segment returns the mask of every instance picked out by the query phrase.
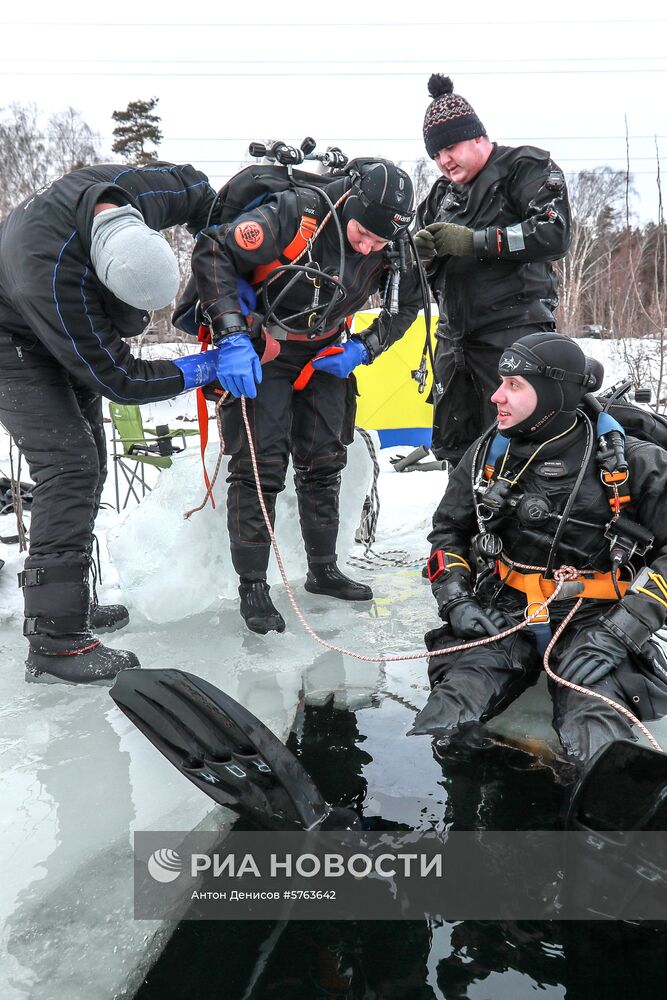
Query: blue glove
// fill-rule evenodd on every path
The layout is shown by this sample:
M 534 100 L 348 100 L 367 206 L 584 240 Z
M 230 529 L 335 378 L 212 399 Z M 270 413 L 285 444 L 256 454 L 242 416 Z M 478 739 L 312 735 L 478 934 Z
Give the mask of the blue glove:
M 241 313 L 246 317 L 255 310 L 257 305 L 257 300 L 255 291 L 247 280 L 238 275 L 236 276 L 237 291 L 237 295 Z
M 340 378 L 346 378 L 358 365 L 369 361 L 369 354 L 367 348 L 359 338 L 353 337 L 344 344 L 341 353 L 320 358 L 316 356 L 312 363 L 314 370 L 328 373 Z
M 257 393 L 256 387 L 262 380 L 262 374 L 260 360 L 248 335 L 242 333 L 230 334 L 220 341 L 217 351 L 211 352 L 216 355 L 216 373 L 221 386 L 237 397 L 255 398 Z
M 174 360 L 174 364 L 182 373 L 184 381 L 184 392 L 213 382 L 217 377 L 216 357 L 220 351 L 216 349 L 187 356 Z

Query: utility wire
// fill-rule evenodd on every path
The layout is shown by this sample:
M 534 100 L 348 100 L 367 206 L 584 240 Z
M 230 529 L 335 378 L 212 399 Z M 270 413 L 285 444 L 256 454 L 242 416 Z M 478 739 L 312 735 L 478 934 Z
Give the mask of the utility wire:
M 161 65 L 167 63 L 171 65 L 212 65 L 219 66 L 221 62 L 225 65 L 294 65 L 295 61 L 300 65 L 359 65 L 360 59 L 276 59 L 258 58 L 254 60 L 250 58 L 240 59 L 203 59 L 196 57 L 189 59 L 175 59 L 168 57 L 157 59 L 136 58 L 132 59 L 105 58 L 102 56 L 92 59 L 69 58 L 65 59 L 34 56 L 34 62 L 72 65 L 87 64 L 132 64 Z M 449 66 L 488 64 L 512 65 L 531 63 L 566 63 L 577 62 L 596 63 L 600 62 L 665 61 L 667 56 L 663 55 L 648 56 L 642 54 L 635 56 L 617 56 L 555 57 L 515 59 L 453 59 L 447 61 Z M 424 58 L 399 60 L 393 58 L 385 59 L 363 60 L 364 66 L 401 65 L 431 64 L 442 61 L 440 56 Z M 17 63 L 24 64 L 31 61 L 29 55 L 25 55 L 20 58 L 13 59 L 3 58 L 3 63 Z
M 523 142 L 529 141 L 546 141 L 550 142 L 576 140 L 580 141 L 601 140 L 617 140 L 625 142 L 627 136 L 597 136 L 593 135 L 579 136 L 527 136 L 500 136 L 498 140 Z M 343 136 L 337 137 L 336 142 L 410 142 L 419 141 L 419 136 L 399 137 L 394 136 L 378 137 L 365 136 Z M 192 142 L 208 141 L 217 142 L 248 142 L 248 135 L 232 137 L 226 136 L 184 137 L 174 136 L 164 137 L 163 142 L 187 141 Z M 667 135 L 631 135 L 627 138 L 638 140 L 666 139 Z M 44 134 L 39 138 L 48 138 Z
M 667 18 L 631 18 L 609 19 L 603 18 L 521 20 L 462 20 L 439 22 L 422 21 L 342 22 L 198 22 L 138 22 L 32 21 L 0 21 L 1 26 L 43 26 L 64 28 L 77 27 L 148 27 L 153 29 L 157 27 L 200 28 L 219 27 L 229 29 L 254 28 L 289 29 L 300 27 L 316 29 L 327 28 L 384 28 L 407 27 L 430 28 L 454 28 L 460 26 L 511 26 L 585 24 L 605 26 L 624 24 L 639 24 L 643 25 L 665 23 Z
M 252 70 L 245 72 L 216 72 L 212 71 L 171 73 L 154 71 L 150 72 L 127 72 L 115 73 L 110 71 L 90 72 L 67 71 L 59 72 L 52 72 L 44 70 L 26 71 L 16 71 L 2 70 L 0 76 L 44 76 L 53 78 L 64 77 L 112 77 L 116 79 L 143 77 L 181 79 L 192 77 L 227 78 L 304 78 L 308 77 L 321 78 L 333 77 L 340 78 L 378 78 L 389 77 L 396 78 L 423 77 L 423 71 L 407 72 L 397 72 L 390 70 L 379 72 L 340 72 L 335 70 L 319 72 L 310 71 L 302 72 L 292 71 L 276 73 L 270 72 L 265 73 Z M 564 75 L 613 74 L 619 75 L 640 74 L 654 74 L 667 72 L 667 67 L 639 67 L 637 68 L 610 68 L 559 70 L 555 69 L 513 70 L 467 70 L 465 76 L 501 76 Z
M 608 157 L 601 154 L 597 157 L 557 157 L 558 163 L 597 163 L 603 160 L 605 163 L 614 162 L 621 162 L 626 163 L 626 157 Z M 206 164 L 230 164 L 239 162 L 238 158 L 218 159 L 210 159 L 201 157 L 197 157 L 197 163 Z M 637 162 L 641 161 L 656 162 L 656 156 L 645 156 L 643 157 L 631 157 L 631 162 Z M 406 163 L 417 163 L 421 158 L 401 157 L 401 162 Z M 667 159 L 667 153 L 660 155 L 662 160 Z M 368 140 L 369 145 L 373 140 Z M 255 162 L 254 159 L 248 162 Z

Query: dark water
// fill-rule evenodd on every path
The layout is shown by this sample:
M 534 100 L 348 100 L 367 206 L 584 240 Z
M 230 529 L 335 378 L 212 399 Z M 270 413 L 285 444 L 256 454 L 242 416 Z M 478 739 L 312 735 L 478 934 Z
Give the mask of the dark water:
M 138 994 L 138 1000 L 345 1000 L 421 1000 L 460 998 L 479 1000 L 519 1000 L 536 997 L 576 1000 L 632 1000 L 665 995 L 666 925 L 655 927 L 606 922 L 325 922 L 182 922 Z M 304 707 L 288 744 L 315 779 L 329 803 L 358 807 L 369 826 L 451 829 L 553 829 L 561 822 L 568 794 L 551 769 L 526 751 L 481 738 L 437 757 L 428 738 L 404 739 L 415 711 L 403 698 L 385 692 L 374 704 L 354 712 L 332 706 Z

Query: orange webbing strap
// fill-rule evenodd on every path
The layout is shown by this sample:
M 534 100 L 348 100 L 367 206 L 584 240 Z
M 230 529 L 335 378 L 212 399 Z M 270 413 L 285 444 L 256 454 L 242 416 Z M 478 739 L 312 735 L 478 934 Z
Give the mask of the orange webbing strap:
M 317 228 L 317 219 L 304 215 L 300 219 L 299 229 L 291 242 L 282 252 L 280 256 L 269 263 L 258 266 L 254 271 L 250 282 L 254 285 L 261 284 L 272 271 L 281 266 L 294 260 L 305 250 L 308 243 L 313 237 Z
M 205 463 L 205 454 L 208 441 L 208 414 L 207 401 L 204 395 L 202 387 L 198 387 L 196 392 L 197 415 L 200 434 L 200 447 L 203 471 L 205 483 L 210 496 L 212 508 L 215 509 L 215 502 L 211 490 L 211 485 Z M 201 352 L 206 351 L 211 342 L 211 336 L 210 329 L 206 326 L 200 324 L 198 335 L 198 339 L 201 343 Z
M 343 353 L 343 346 L 330 346 L 325 348 L 321 351 L 304 366 L 293 384 L 294 391 L 301 391 L 306 387 L 315 371 L 313 364 L 314 360 L 328 356 Z
M 205 454 L 208 442 L 208 435 L 209 417 L 207 403 L 202 387 L 197 387 L 196 394 L 197 412 L 200 435 L 200 448 L 204 478 L 208 493 L 210 497 L 212 508 L 215 509 L 215 503 L 211 488 L 211 484 L 205 463 Z M 265 347 L 260 361 L 262 365 L 275 359 L 280 351 L 280 345 L 271 335 L 264 331 Z M 205 352 L 212 341 L 210 330 L 207 326 L 201 325 L 199 329 L 198 338 L 202 345 L 200 350 Z M 224 390 L 215 390 L 222 396 Z
M 618 516 L 622 507 L 631 502 L 632 498 L 628 484 L 629 474 L 627 469 L 617 471 L 613 472 L 609 472 L 603 469 L 601 473 L 601 479 L 605 486 L 613 492 L 609 499 L 609 505 L 614 515 Z
M 558 581 L 545 579 L 540 573 L 526 573 L 514 570 L 498 559 L 496 566 L 503 583 L 526 594 L 527 602 L 527 614 L 531 612 L 553 594 L 558 585 Z M 594 572 L 587 576 L 579 575 L 574 582 L 580 586 L 572 597 L 606 600 L 618 600 L 618 594 L 614 586 L 611 572 L 604 573 Z M 617 581 L 618 591 L 622 596 L 630 586 L 630 581 Z M 540 615 L 532 620 L 535 622 L 549 621 L 548 609 L 545 609 L 546 616 Z

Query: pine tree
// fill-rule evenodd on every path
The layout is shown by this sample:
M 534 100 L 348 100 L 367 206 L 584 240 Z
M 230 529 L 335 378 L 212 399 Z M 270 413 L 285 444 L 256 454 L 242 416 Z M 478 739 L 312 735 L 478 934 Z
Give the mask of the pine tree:
M 146 145 L 152 144 L 158 146 L 163 137 L 160 127 L 160 117 L 152 113 L 158 104 L 159 98 L 154 97 L 147 101 L 139 100 L 130 102 L 124 111 L 113 111 L 112 116 L 113 120 L 118 123 L 113 132 L 115 140 L 112 146 L 113 152 L 121 154 L 126 161 L 142 165 L 157 160 L 157 150 L 146 149 Z

